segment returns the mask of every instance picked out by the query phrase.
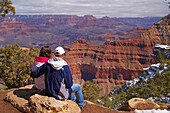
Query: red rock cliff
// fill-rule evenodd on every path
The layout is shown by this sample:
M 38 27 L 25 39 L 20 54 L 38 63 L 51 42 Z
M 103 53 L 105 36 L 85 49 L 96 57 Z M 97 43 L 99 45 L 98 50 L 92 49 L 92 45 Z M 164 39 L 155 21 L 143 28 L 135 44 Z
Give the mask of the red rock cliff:
M 99 46 L 88 43 L 83 39 L 81 38 L 75 41 L 72 45 L 65 47 L 66 51 L 67 51 L 66 54 L 65 59 L 68 63 L 70 67 L 73 76 L 74 82 L 84 84 L 84 82 L 88 80 L 92 81 L 96 81 L 101 88 L 103 88 L 103 89 L 100 94 L 101 95 L 108 94 L 113 87 L 118 86 L 123 84 L 125 80 L 129 80 L 134 78 L 138 76 L 138 72 L 139 72 L 145 67 L 149 66 L 153 61 L 150 55 L 152 53 L 152 49 L 153 47 L 156 43 L 167 42 L 169 43 L 168 36 L 169 38 L 169 28 L 168 30 L 169 25 L 167 24 L 164 25 L 156 23 L 158 24 L 153 25 L 151 29 L 147 32 L 142 34 L 138 37 L 122 41 L 118 41 L 108 42 L 104 45 Z

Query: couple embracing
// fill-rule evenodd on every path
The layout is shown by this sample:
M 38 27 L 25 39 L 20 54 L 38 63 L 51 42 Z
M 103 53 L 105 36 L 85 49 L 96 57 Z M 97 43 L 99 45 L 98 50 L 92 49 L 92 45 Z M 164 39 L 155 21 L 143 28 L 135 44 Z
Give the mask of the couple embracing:
M 71 73 L 68 65 L 66 61 L 63 59 L 65 51 L 64 50 L 62 47 L 57 47 L 54 51 L 54 53 L 51 52 L 51 48 L 49 46 L 45 46 L 41 48 L 39 56 L 35 58 L 35 60 L 32 67 L 31 77 L 35 78 L 35 84 L 36 88 L 41 89 L 39 90 L 44 90 L 46 96 L 54 97 L 55 98 L 59 100 L 70 99 L 68 100 L 76 101 L 76 102 L 82 109 L 84 106 L 84 101 L 81 86 L 78 84 L 73 84 L 73 81 Z M 76 98 L 74 94 L 72 93 L 75 92 L 76 96 Z

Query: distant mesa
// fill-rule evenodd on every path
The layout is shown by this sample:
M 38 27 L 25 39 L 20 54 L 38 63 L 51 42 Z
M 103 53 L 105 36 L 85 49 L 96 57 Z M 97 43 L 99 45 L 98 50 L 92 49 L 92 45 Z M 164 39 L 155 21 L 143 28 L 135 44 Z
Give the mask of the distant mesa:
M 76 43 L 86 43 L 86 40 L 82 38 L 80 38 L 75 41 L 73 42 Z
M 149 18 L 151 19 L 143 18 L 139 20 L 141 21 L 134 21 L 139 19 L 140 18 L 135 18 L 131 19 L 127 18 L 111 18 L 109 17 L 97 18 L 91 15 L 80 16 L 72 15 L 21 15 L 18 15 L 14 16 L 8 16 L 4 18 L 0 21 L 0 31 L 1 39 L 0 44 L 3 48 L 6 44 L 16 44 L 16 43 L 23 47 L 31 47 L 31 46 L 39 48 L 44 45 L 51 45 L 52 48 L 55 48 L 57 46 L 67 46 L 71 44 L 77 39 L 81 38 L 85 39 L 88 43 L 91 43 L 97 45 L 101 45 L 108 41 L 120 40 L 124 40 L 138 36 L 141 32 L 142 33 L 146 32 L 146 29 L 142 28 L 135 30 L 138 27 L 148 27 L 150 24 L 149 28 L 155 22 L 156 22 L 161 19 L 159 18 Z M 109 35 L 106 33 L 110 33 L 114 36 Z M 102 35 L 106 35 L 107 36 L 102 36 Z M 150 21 L 153 20 L 153 22 Z M 14 41 L 9 41 L 12 40 Z

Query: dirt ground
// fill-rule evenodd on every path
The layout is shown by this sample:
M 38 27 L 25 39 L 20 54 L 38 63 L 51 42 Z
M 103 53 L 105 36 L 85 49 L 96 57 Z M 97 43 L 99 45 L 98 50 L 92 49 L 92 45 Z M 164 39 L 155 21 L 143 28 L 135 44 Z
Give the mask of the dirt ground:
M 90 103 L 85 101 L 85 107 L 83 108 L 81 113 L 132 113 L 130 112 L 120 111 L 112 109 L 107 108 L 99 105 L 94 104 L 90 104 Z
M 22 112 L 13 107 L 11 104 L 5 101 L 4 100 L 5 97 L 7 93 L 7 91 L 0 91 L 0 113 L 22 113 Z

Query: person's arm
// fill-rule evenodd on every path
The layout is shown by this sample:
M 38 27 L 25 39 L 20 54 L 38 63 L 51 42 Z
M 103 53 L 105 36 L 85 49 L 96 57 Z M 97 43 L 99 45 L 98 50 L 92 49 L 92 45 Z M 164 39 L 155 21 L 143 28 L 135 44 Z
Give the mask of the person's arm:
M 31 72 L 30 76 L 33 78 L 37 78 L 41 75 L 45 73 L 45 69 L 47 64 L 47 62 L 41 66 L 36 70 Z
M 65 66 L 64 67 L 64 81 L 66 85 L 66 88 L 71 88 L 72 84 L 73 86 L 73 81 L 71 73 L 68 65 L 67 65 Z

